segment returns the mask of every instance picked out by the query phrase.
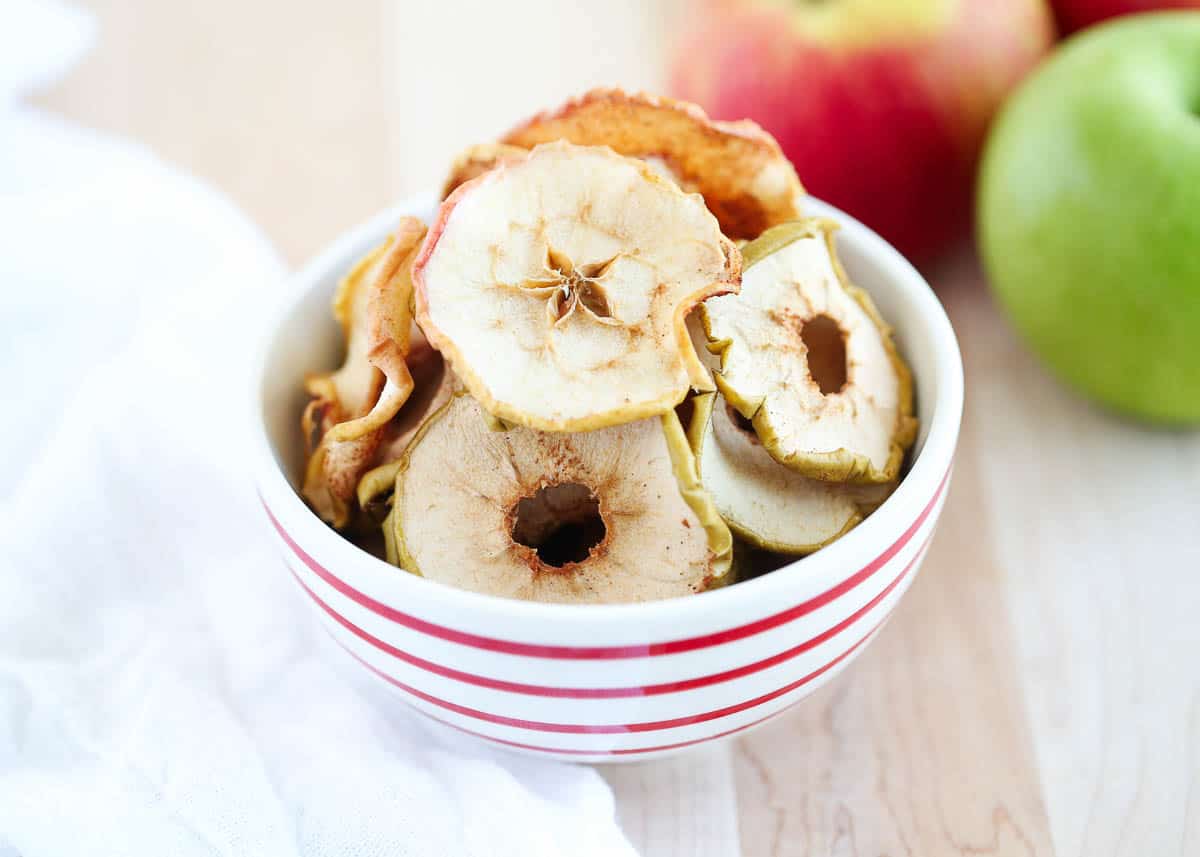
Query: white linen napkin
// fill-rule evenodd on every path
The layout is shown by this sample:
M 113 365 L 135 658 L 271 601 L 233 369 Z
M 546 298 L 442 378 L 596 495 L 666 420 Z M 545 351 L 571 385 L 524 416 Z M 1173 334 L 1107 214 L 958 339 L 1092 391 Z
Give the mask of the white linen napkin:
M 265 533 L 244 462 L 247 353 L 265 304 L 278 299 L 283 265 L 259 231 L 220 195 L 161 163 L 143 148 L 113 140 L 16 105 L 20 95 L 68 65 L 86 46 L 91 23 L 59 6 L 23 2 L 6 6 L 0 41 L 0 269 L 0 367 L 7 404 L 0 430 L 0 660 L 0 856 L 117 855 L 622 855 L 633 851 L 615 822 L 613 794 L 595 770 L 510 756 L 450 735 L 407 712 L 372 708 L 326 663 L 316 631 Z

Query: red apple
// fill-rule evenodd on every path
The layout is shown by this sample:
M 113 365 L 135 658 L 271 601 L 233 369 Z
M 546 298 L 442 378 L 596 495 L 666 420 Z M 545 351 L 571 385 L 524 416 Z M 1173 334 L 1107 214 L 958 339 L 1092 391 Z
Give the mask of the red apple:
M 754 118 L 777 137 L 810 192 L 848 211 L 882 233 L 912 259 L 924 261 L 968 229 L 975 164 L 990 119 L 1007 92 L 1037 63 L 1054 42 L 1054 22 L 1043 0 L 710 0 L 700 7 L 690 31 L 684 34 L 672 73 L 672 88 L 679 97 L 698 102 L 718 119 Z
M 1060 26 L 1066 35 L 1108 19 L 1123 15 L 1159 10 L 1174 9 L 1200 8 L 1200 0 L 1053 0 L 1053 5 Z

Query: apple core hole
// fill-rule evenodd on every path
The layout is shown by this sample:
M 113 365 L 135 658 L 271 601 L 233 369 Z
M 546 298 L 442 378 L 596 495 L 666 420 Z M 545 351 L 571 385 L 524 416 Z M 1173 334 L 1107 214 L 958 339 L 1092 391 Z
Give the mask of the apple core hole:
M 559 289 L 554 298 L 557 318 L 562 319 L 575 303 L 581 304 L 597 318 L 612 318 L 612 313 L 605 291 L 595 280 L 603 276 L 615 261 L 617 257 L 600 262 L 582 265 L 577 268 L 568 256 L 551 247 L 547 251 L 546 266 L 559 281 Z
M 514 507 L 511 536 L 514 542 L 534 550 L 541 564 L 554 568 L 560 568 L 568 564 L 582 562 L 590 556 L 593 549 L 603 541 L 608 531 L 600 512 L 599 500 L 587 486 L 577 483 L 560 483 L 541 487 L 531 495 L 521 498 Z
M 823 395 L 835 394 L 843 390 L 847 382 L 848 372 L 845 336 L 837 321 L 825 314 L 821 314 L 802 322 L 799 334 L 807 349 L 807 361 L 809 374 Z

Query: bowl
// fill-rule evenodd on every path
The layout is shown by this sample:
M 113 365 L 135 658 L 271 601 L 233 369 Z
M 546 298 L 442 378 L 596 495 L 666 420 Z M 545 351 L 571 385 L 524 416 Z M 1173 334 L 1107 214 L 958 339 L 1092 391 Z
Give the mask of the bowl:
M 437 202 L 430 196 L 405 201 L 346 234 L 291 279 L 285 304 L 269 323 L 254 381 L 253 458 L 265 524 L 280 547 L 286 568 L 346 662 L 372 684 L 387 688 L 386 704 L 405 703 L 429 718 L 504 748 L 559 759 L 595 762 L 650 759 L 742 733 L 789 709 L 845 669 L 870 643 L 910 585 L 928 549 L 946 495 L 961 419 L 963 388 L 961 357 L 951 325 L 928 284 L 897 251 L 854 219 L 814 199 L 807 202 L 808 213 L 834 217 L 843 225 L 836 241 L 849 276 L 872 294 L 914 371 L 920 429 L 908 471 L 892 496 L 854 530 L 823 550 L 762 576 L 720 589 L 678 599 L 624 605 L 561 605 L 524 602 L 463 591 L 404 572 L 363 551 L 321 522 L 296 493 L 303 460 L 298 420 L 305 400 L 300 379 L 337 364 L 341 333 L 329 314 L 331 295 L 340 276 L 409 213 L 431 222 Z

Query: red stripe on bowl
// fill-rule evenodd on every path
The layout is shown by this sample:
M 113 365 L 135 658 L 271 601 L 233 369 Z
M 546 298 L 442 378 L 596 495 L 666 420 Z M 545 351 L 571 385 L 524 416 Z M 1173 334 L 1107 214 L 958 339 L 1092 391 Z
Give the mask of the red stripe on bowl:
M 752 728 L 787 712 L 805 698 L 801 697 L 780 709 L 754 721 L 712 735 L 669 744 L 640 748 L 626 748 L 589 750 L 574 748 L 557 748 L 514 741 L 493 736 L 469 729 L 419 709 L 412 709 L 419 714 L 442 725 L 477 738 L 509 747 L 551 754 L 590 756 L 603 757 L 647 754 L 684 748 L 709 741 L 717 740 Z
M 485 741 L 520 749 L 552 754 L 604 757 L 647 754 L 680 749 L 723 738 L 751 729 L 787 712 L 805 699 L 807 695 L 794 700 L 778 710 L 752 721 L 715 734 L 657 746 L 631 748 L 595 749 L 559 748 L 514 741 L 472 730 L 415 707 L 411 710 L 440 724 Z M 858 648 L 878 630 L 878 626 L 854 647 Z M 822 669 L 827 671 L 837 663 L 832 662 Z
M 487 720 L 500 725 L 538 732 L 571 733 L 569 735 L 633 735 L 638 732 L 650 732 L 687 726 L 727 717 L 764 705 L 819 678 L 856 652 L 883 624 L 885 616 L 851 646 L 828 663 L 770 693 L 712 711 L 669 720 L 658 720 L 647 723 L 623 725 L 616 724 L 608 725 L 544 724 L 537 721 L 502 717 L 445 701 L 415 689 L 369 664 L 330 633 L 331 639 L 360 664 L 390 684 L 432 705 L 475 719 Z M 482 738 L 532 750 L 543 750 L 549 753 L 594 754 L 594 750 L 562 750 L 530 744 L 519 744 L 471 730 L 418 709 L 417 711 L 429 718 Z M 661 747 L 641 748 L 624 752 L 651 753 L 656 750 L 666 750 L 711 740 L 749 727 L 767 718 L 763 718 L 729 731 L 679 744 L 668 744 Z M 599 753 L 623 753 L 623 750 L 612 750 Z
M 292 571 L 293 577 L 319 608 L 352 634 L 377 649 L 403 662 L 440 676 L 473 685 L 507 692 L 541 697 L 587 699 L 640 697 L 675 693 L 708 686 L 750 675 L 794 658 L 829 640 L 859 620 L 891 593 L 903 580 L 923 554 L 933 536 L 931 532 L 901 572 L 879 593 L 852 614 L 821 633 L 795 646 L 758 661 L 721 672 L 679 681 L 652 685 L 602 688 L 557 687 L 507 681 L 462 671 L 424 659 L 398 648 L 371 634 L 337 612 L 309 587 Z
M 283 540 L 310 570 L 340 593 L 380 616 L 410 629 L 452 642 L 498 653 L 556 659 L 584 660 L 619 659 L 665 655 L 702 649 L 761 633 L 811 613 L 862 583 L 878 571 L 908 543 L 928 517 L 946 487 L 950 474 L 949 468 L 931 499 L 909 528 L 887 549 L 869 564 L 837 585 L 811 599 L 781 612 L 747 624 L 704 635 L 664 642 L 622 646 L 581 647 L 526 643 L 474 634 L 427 621 L 395 609 L 355 589 L 322 566 L 301 547 L 280 524 L 267 504 L 259 497 L 272 524 Z
M 437 697 L 406 684 L 369 663 L 339 640 L 333 638 L 348 654 L 373 673 L 399 689 L 423 701 L 463 716 L 504 726 L 546 733 L 577 734 L 628 734 L 678 728 L 723 718 L 761 706 L 810 682 L 846 658 L 864 643 L 879 626 L 882 620 L 844 652 L 820 668 L 773 691 L 739 703 L 700 713 L 662 720 L 628 724 L 568 724 L 538 721 L 500 715 L 472 708 Z

